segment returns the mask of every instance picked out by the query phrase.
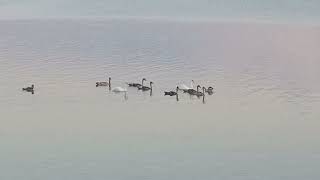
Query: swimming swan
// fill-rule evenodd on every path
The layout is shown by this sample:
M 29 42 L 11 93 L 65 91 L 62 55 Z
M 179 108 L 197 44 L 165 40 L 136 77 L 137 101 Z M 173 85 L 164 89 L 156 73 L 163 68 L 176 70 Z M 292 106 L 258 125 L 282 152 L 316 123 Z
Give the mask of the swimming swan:
M 141 84 L 137 83 L 128 83 L 126 84 L 130 87 L 139 87 L 143 86 L 144 82 L 145 80 L 146 82 L 146 78 L 144 78 L 143 77 L 142 82 Z
M 171 96 L 178 95 L 178 92 L 179 88 L 177 85 L 176 90 L 177 91 L 164 92 L 164 95 L 167 96 L 167 95 Z
M 127 92 L 127 89 L 120 87 L 116 87 L 112 89 L 112 92 L 120 93 L 121 92 Z
M 34 90 L 34 84 L 32 84 L 31 87 L 22 88 L 23 92 L 24 91 L 30 92 Z
M 145 86 L 141 86 L 137 88 L 140 90 L 145 91 L 151 90 L 152 92 L 152 86 L 153 82 L 150 82 L 150 87 Z
M 96 87 L 103 86 L 110 86 L 111 82 L 111 78 L 110 77 L 108 78 L 109 80 L 107 83 L 106 81 L 96 82 Z
M 184 93 L 189 93 L 191 95 L 197 95 L 199 92 L 199 88 L 201 88 L 201 86 L 199 85 L 197 85 L 197 90 L 192 89 L 184 90 L 183 89 Z
M 120 87 L 116 87 L 112 89 L 112 92 L 117 93 L 124 93 L 124 99 L 127 100 L 128 98 L 127 93 L 127 89 Z
M 211 95 L 215 92 L 213 92 L 213 87 L 207 87 L 209 88 L 205 88 L 205 92 L 209 94 L 210 95 Z
M 182 84 L 181 84 L 178 86 L 180 90 L 184 90 L 193 89 L 194 83 L 193 79 L 190 84 L 190 87 L 186 86 L 188 85 Z
M 196 96 L 201 97 L 201 96 L 205 96 L 205 94 L 206 88 L 204 87 L 202 87 L 203 92 L 201 92 L 197 91 Z

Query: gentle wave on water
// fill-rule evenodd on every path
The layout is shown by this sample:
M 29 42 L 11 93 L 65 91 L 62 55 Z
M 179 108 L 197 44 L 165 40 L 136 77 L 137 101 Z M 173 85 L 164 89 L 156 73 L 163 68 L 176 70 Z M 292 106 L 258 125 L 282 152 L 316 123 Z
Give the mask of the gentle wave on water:
M 213 177 L 220 179 L 299 179 L 303 178 L 318 179 L 320 175 L 318 171 L 320 146 L 318 139 L 320 112 L 320 86 L 318 82 L 320 75 L 320 43 L 320 29 L 316 27 L 242 23 L 196 23 L 111 20 L 58 20 L 42 21 L 0 21 L 0 107 L 1 117 L 0 138 L 3 144 L 0 154 L 0 169 L 4 170 L 0 175 L 0 179 L 21 179 L 20 174 L 15 175 L 10 172 L 26 172 L 25 177 L 32 179 L 55 179 L 59 173 L 61 179 L 140 179 L 152 177 L 152 179 L 188 179 L 209 179 Z M 215 92 L 212 96 L 206 95 L 204 105 L 201 98 L 193 97 L 180 93 L 178 103 L 175 97 L 164 96 L 164 91 L 174 90 L 179 83 L 189 85 L 192 80 L 203 86 L 213 86 Z M 128 100 L 121 94 L 114 94 L 104 87 L 95 88 L 95 81 L 105 81 L 112 76 L 112 87 L 120 86 L 128 88 Z M 139 91 L 135 88 L 126 87 L 125 82 L 140 82 L 143 77 L 155 83 L 153 93 Z M 32 84 L 35 83 L 35 95 L 23 92 L 21 88 Z M 76 173 L 81 168 L 85 173 Z
M 182 83 L 189 84 L 192 78 L 198 84 L 206 86 L 214 86 L 221 96 L 229 97 L 226 93 L 220 92 L 220 88 L 227 88 L 236 89 L 234 97 L 227 99 L 249 104 L 249 97 L 261 98 L 269 95 L 268 101 L 272 101 L 295 104 L 304 117 L 306 112 L 313 113 L 314 107 L 319 101 L 317 94 L 320 88 L 315 82 L 319 76 L 319 71 L 314 63 L 319 54 L 315 51 L 319 44 L 317 40 L 319 32 L 318 28 L 312 27 L 288 27 L 283 25 L 243 24 L 222 24 L 198 23 L 197 25 L 169 22 L 154 23 L 149 21 L 144 22 L 116 21 L 73 21 L 53 20 L 48 22 L 42 21 L 2 21 L 0 53 L 1 57 L 2 71 L 1 81 L 3 94 L 1 98 L 3 105 L 15 99 L 17 92 L 11 90 L 17 89 L 26 84 L 35 83 L 37 87 L 37 94 L 44 96 L 60 97 L 75 99 L 80 98 L 78 94 L 95 93 L 96 89 L 92 88 L 93 82 L 113 77 L 113 86 L 125 86 L 124 82 L 135 82 L 144 77 L 155 82 L 154 100 L 165 104 L 166 98 L 162 97 L 163 91 L 175 89 L 176 85 Z M 135 100 L 139 100 L 135 91 L 129 88 L 129 96 Z M 305 43 L 309 44 L 308 48 L 303 47 Z

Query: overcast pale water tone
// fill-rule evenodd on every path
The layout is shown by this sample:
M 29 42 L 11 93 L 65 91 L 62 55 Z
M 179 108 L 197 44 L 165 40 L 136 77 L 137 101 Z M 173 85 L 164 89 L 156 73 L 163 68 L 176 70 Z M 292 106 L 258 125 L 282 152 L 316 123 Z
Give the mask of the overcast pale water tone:
M 192 19 L 201 20 L 223 20 L 260 21 L 281 22 L 319 24 L 320 20 L 320 0 L 229 0 L 141 0 L 77 0 L 0 0 L 0 19 L 32 18 L 65 17 L 108 17 L 112 16 L 121 17 L 153 17 L 172 19 L 181 19 L 188 20 Z
M 246 23 L 225 23 L 175 22 L 143 20 L 114 20 L 110 19 L 92 20 L 1 20 L 0 25 L 0 143 L 0 179 L 9 180 L 33 179 L 31 180 L 86 179 L 140 180 L 145 179 L 163 180 L 172 179 L 207 179 L 262 180 L 266 179 L 281 180 L 312 180 L 320 178 L 320 131 L 320 83 L 320 27 L 314 26 L 281 25 Z M 129 88 L 127 101 L 122 94 L 114 94 L 104 87 L 96 88 L 94 82 L 106 80 L 108 76 L 112 76 L 112 85 L 126 87 L 125 82 L 139 82 L 144 77 L 154 82 L 154 89 L 152 95 Z M 174 97 L 163 97 L 164 90 L 174 90 L 178 83 L 190 84 L 191 79 L 202 86 L 213 86 L 215 93 L 211 96 L 207 95 L 204 102 L 200 99 L 180 93 L 178 102 Z M 22 91 L 21 88 L 32 84 L 35 83 L 35 95 Z

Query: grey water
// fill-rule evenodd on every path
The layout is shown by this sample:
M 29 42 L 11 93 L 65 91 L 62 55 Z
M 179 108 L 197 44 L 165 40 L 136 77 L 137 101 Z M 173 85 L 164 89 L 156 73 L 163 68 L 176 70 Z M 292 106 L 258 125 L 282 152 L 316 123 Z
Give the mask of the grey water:
M 173 179 L 232 179 L 259 180 L 266 179 L 281 180 L 320 179 L 320 151 L 319 133 L 320 125 L 320 26 L 263 23 L 193 22 L 138 19 L 52 19 L 48 20 L 0 20 L 0 179 L 8 180 L 29 179 L 36 180 L 79 179 L 112 179 L 116 180 L 133 179 L 152 179 L 156 180 Z M 164 91 L 174 90 L 177 85 L 183 83 L 189 86 L 191 79 L 202 86 L 213 86 L 215 94 L 205 96 L 205 100 L 179 93 L 179 98 L 164 96 Z M 125 82 L 140 82 L 142 78 L 155 82 L 152 94 L 127 87 Z M 126 87 L 128 99 L 122 94 L 111 93 L 106 87 L 95 87 L 95 81 L 105 81 L 112 76 L 112 86 Z M 35 83 L 35 94 L 23 92 L 21 88 Z

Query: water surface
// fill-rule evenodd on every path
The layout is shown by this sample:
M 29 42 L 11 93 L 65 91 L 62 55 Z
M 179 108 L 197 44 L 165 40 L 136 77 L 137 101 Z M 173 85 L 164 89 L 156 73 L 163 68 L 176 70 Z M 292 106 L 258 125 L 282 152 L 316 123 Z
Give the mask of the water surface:
M 281 25 L 246 23 L 210 23 L 153 21 L 149 20 L 106 20 L 4 20 L 0 22 L 0 111 L 1 115 L 0 138 L 2 144 L 0 151 L 0 179 L 53 179 L 186 179 L 291 179 L 319 179 L 320 145 L 318 140 L 320 124 L 320 86 L 318 82 L 320 75 L 320 29 L 316 26 Z M 155 82 L 152 96 L 147 92 L 140 92 L 133 88 L 128 88 L 128 101 L 122 95 L 109 92 L 107 88 L 95 88 L 95 81 L 106 80 L 108 76 L 112 76 L 112 86 L 124 86 L 126 81 L 140 81 L 144 77 Z M 215 86 L 215 95 L 205 97 L 205 104 L 198 98 L 180 94 L 178 103 L 174 97 L 163 97 L 163 91 L 175 89 L 176 85 L 182 83 L 189 84 L 192 79 L 198 84 L 205 86 Z M 21 91 L 21 87 L 33 84 L 36 86 L 34 95 Z

